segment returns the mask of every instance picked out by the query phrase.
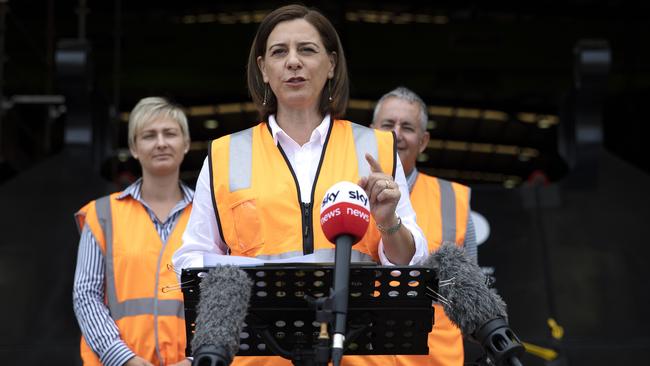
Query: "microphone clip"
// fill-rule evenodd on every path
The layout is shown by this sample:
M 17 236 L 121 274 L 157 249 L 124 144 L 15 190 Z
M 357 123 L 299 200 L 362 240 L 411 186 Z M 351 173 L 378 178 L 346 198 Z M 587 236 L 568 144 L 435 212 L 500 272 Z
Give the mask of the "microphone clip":
M 474 338 L 479 342 L 486 353 L 491 365 L 504 366 L 514 366 L 521 365 L 519 358 L 524 354 L 525 349 L 521 342 L 515 334 L 510 328 L 507 322 L 504 318 L 496 318 L 487 322 L 475 333 Z
M 331 294 L 327 297 L 323 297 L 317 298 L 307 295 L 304 296 L 305 301 L 307 302 L 310 308 L 315 310 L 315 321 L 320 323 L 320 333 L 317 341 L 313 349 L 315 365 L 327 365 L 331 359 L 330 331 L 334 320 L 333 305 L 333 299 Z
M 307 295 L 304 296 L 305 301 L 307 302 L 310 308 L 316 310 L 315 321 L 321 323 L 327 323 L 331 324 L 334 320 L 333 305 L 333 299 L 331 294 L 326 297 L 320 297 L 318 298 Z
M 206 344 L 198 348 L 194 355 L 194 359 L 191 366 L 229 366 L 232 362 L 233 356 L 228 348 L 223 346 L 219 346 L 211 344 Z

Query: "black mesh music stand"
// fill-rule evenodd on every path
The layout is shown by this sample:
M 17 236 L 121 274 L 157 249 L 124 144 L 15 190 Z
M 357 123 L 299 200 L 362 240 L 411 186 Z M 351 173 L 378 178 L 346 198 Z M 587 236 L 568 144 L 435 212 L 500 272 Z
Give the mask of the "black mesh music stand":
M 328 320 L 328 301 L 334 270 L 333 264 L 268 264 L 263 266 L 241 267 L 253 281 L 253 285 L 249 309 L 242 334 L 238 356 L 269 356 L 278 355 L 291 360 L 296 365 L 314 365 L 318 347 L 319 321 Z M 432 269 L 417 267 L 396 267 L 352 264 L 350 268 L 348 323 L 345 346 L 345 355 L 365 355 L 428 354 L 427 335 L 431 331 L 433 322 L 433 309 L 427 288 L 437 291 L 437 280 Z M 181 276 L 182 290 L 184 295 L 187 342 L 186 354 L 191 355 L 191 340 L 195 329 L 196 308 L 200 294 L 199 282 L 210 268 L 184 269 Z

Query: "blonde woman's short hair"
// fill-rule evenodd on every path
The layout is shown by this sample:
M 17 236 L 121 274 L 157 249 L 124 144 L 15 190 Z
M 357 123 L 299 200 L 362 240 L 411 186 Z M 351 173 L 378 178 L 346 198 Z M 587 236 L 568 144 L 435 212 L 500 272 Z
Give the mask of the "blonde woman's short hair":
M 128 125 L 128 140 L 129 148 L 134 148 L 137 133 L 141 131 L 146 124 L 158 118 L 170 118 L 178 123 L 185 141 L 189 144 L 190 140 L 190 136 L 187 118 L 181 107 L 168 101 L 167 99 L 160 97 L 146 97 L 139 101 L 130 113 Z

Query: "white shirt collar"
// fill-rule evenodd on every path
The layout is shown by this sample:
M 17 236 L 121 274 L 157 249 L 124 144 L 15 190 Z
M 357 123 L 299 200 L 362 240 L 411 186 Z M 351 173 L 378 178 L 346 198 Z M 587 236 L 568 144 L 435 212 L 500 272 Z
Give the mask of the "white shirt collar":
M 409 192 L 412 192 L 412 190 L 417 179 L 418 173 L 418 172 L 417 168 L 414 167 L 410 174 L 406 177 L 407 183 L 409 188 Z
M 330 126 L 330 116 L 328 113 L 314 130 L 309 141 L 313 141 L 318 138 L 321 146 L 324 145 L 325 140 L 327 136 Z M 283 136 L 284 139 L 289 139 L 295 142 L 290 136 L 285 133 L 279 125 L 278 125 L 274 115 L 270 115 L 268 119 L 269 126 L 275 143 L 277 146 L 279 136 Z

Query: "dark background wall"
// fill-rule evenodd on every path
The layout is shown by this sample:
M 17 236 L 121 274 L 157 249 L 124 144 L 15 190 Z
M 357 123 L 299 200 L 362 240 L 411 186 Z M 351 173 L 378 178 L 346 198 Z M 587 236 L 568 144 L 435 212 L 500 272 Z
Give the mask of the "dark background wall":
M 348 118 L 363 124 L 370 123 L 373 101 L 400 84 L 417 91 L 429 105 L 430 130 L 433 140 L 418 164 L 422 170 L 472 186 L 472 207 L 490 220 L 491 236 L 479 249 L 480 265 L 495 268 L 496 288 L 509 305 L 511 326 L 524 341 L 558 350 L 570 365 L 645 364 L 650 356 L 648 297 L 644 266 L 648 261 L 646 226 L 650 167 L 643 130 L 650 91 L 649 6 L 643 2 L 574 0 L 548 3 L 489 3 L 470 1 L 441 1 L 429 4 L 409 1 L 354 1 L 308 2 L 324 11 L 336 26 L 344 43 L 352 85 Z M 71 215 L 88 200 L 122 187 L 139 174 L 137 163 L 127 156 L 125 115 L 140 97 L 164 94 L 187 107 L 194 144 L 183 166 L 183 178 L 193 184 L 210 139 L 249 126 L 257 121 L 245 88 L 245 61 L 259 19 L 279 3 L 258 1 L 239 3 L 196 1 L 185 4 L 169 1 L 0 1 L 4 15 L 4 56 L 0 119 L 0 292 L 5 294 L 0 306 L 0 363 L 68 365 L 78 364 L 78 331 L 70 300 L 78 237 Z M 585 39 L 600 40 L 611 56 L 608 66 L 592 74 L 576 61 L 575 46 Z M 86 52 L 88 62 L 74 67 L 56 62 L 66 43 Z M 72 143 L 63 138 L 72 126 L 94 133 L 90 141 Z M 565 330 L 562 341 L 554 340 L 546 323 L 553 316 Z M 603 134 L 593 142 L 579 139 L 577 131 L 591 128 Z M 545 361 L 528 353 L 524 364 L 541 366 Z M 87 4 L 86 27 L 80 27 L 78 15 Z M 37 99 L 38 103 L 25 103 L 23 96 L 53 96 Z M 468 362 L 476 350 L 468 346 Z
M 648 216 L 646 212 L 650 198 L 645 190 L 650 180 L 649 176 L 616 157 L 604 152 L 600 160 L 601 169 L 596 183 L 589 187 L 570 187 L 570 176 L 563 182 L 539 187 L 523 186 L 515 190 L 474 189 L 473 208 L 484 214 L 490 221 L 492 230 L 491 237 L 480 249 L 480 265 L 496 267 L 497 287 L 508 303 L 511 323 L 522 335 L 523 339 L 538 344 L 552 344 L 546 321 L 550 314 L 565 328 L 565 337 L 562 343 L 570 364 L 583 365 L 618 365 L 643 363 L 649 354 L 650 339 L 646 331 L 650 319 L 647 312 L 648 296 L 644 265 L 649 258 L 646 248 L 647 238 L 642 232 Z M 548 249 L 548 263 L 543 263 L 544 244 Z M 534 204 L 534 190 L 538 191 L 540 206 Z M 543 272 L 546 264 L 550 274 L 548 279 Z

